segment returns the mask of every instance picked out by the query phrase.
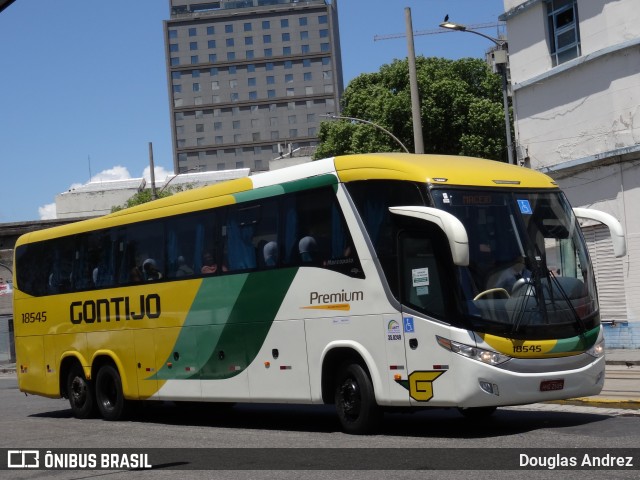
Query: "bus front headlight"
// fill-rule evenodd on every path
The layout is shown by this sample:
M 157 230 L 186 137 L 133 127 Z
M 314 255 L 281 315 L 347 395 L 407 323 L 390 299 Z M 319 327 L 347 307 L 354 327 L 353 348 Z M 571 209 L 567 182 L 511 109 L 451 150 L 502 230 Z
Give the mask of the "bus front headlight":
M 511 359 L 509 356 L 493 351 L 479 348 L 458 342 L 453 341 L 436 335 L 436 338 L 439 345 L 452 352 L 477 361 L 494 366 L 501 364 Z
M 596 358 L 599 358 L 603 356 L 605 351 L 605 341 L 603 337 L 602 339 L 594 344 L 586 353 Z

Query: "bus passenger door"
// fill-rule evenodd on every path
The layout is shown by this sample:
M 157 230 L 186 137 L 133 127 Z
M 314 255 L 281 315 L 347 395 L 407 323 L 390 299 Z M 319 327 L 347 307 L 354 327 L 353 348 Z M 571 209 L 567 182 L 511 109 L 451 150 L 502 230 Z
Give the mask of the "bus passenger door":
M 446 259 L 451 257 L 437 232 L 429 228 L 422 230 L 400 232 L 398 238 L 400 294 L 403 307 L 402 322 L 407 364 L 405 387 L 409 392 L 412 404 L 427 406 L 427 402 L 448 396 L 449 382 L 446 374 L 449 368 L 451 353 L 439 346 L 436 340 L 437 335 L 449 337 L 450 327 L 446 324 L 448 307 L 454 299 L 445 297 L 450 293 L 451 288 L 447 286 L 447 273 L 444 268 Z

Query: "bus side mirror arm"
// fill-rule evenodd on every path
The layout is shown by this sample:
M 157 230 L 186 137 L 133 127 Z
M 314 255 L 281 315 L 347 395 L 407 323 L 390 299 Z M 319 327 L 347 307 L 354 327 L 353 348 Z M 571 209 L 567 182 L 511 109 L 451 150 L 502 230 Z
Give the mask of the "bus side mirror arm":
M 609 229 L 611 236 L 615 257 L 623 257 L 626 253 L 626 243 L 622 226 L 618 220 L 613 216 L 607 213 L 595 209 L 579 208 L 574 208 L 573 210 L 576 217 L 583 219 L 592 220 L 606 225 Z
M 399 207 L 389 207 L 390 212 L 394 214 L 417 218 L 437 225 L 445 234 L 448 240 L 454 264 L 458 266 L 468 266 L 469 262 L 469 251 L 468 236 L 464 226 L 457 217 L 447 212 L 430 207 L 416 206 L 401 206 Z

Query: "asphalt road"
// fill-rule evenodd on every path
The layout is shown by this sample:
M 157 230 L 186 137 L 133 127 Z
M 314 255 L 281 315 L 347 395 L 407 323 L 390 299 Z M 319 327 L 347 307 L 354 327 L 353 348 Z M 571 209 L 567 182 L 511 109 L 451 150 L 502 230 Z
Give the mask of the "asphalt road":
M 0 449 L 99 449 L 122 448 L 127 449 L 162 448 L 163 458 L 153 471 L 37 471 L 15 470 L 0 472 L 0 478 L 48 478 L 59 479 L 102 478 L 113 479 L 128 478 L 253 478 L 316 479 L 430 478 L 449 479 L 468 478 L 481 479 L 510 478 L 532 475 L 536 478 L 563 478 L 584 480 L 590 478 L 640 478 L 640 449 L 633 451 L 635 468 L 604 472 L 589 468 L 559 472 L 548 468 L 536 471 L 444 470 L 436 472 L 403 470 L 399 459 L 407 455 L 436 452 L 446 460 L 465 469 L 474 468 L 469 462 L 481 464 L 483 460 L 463 449 L 491 448 L 496 455 L 506 450 L 529 453 L 541 447 L 547 455 L 569 449 L 580 454 L 593 450 L 611 454 L 640 445 L 640 411 L 540 404 L 500 409 L 489 421 L 470 422 L 453 410 L 433 410 L 412 414 L 387 414 L 381 431 L 373 436 L 352 436 L 342 433 L 332 408 L 320 406 L 238 405 L 231 408 L 216 408 L 190 405 L 179 407 L 170 403 L 141 404 L 132 420 L 120 422 L 107 422 L 100 419 L 78 420 L 72 417 L 66 400 L 27 396 L 17 390 L 15 377 L 0 377 Z M 248 471 L 215 470 L 216 465 L 205 463 L 207 471 L 175 470 L 175 454 L 198 448 L 226 448 L 230 455 L 249 448 Z M 261 470 L 260 459 L 270 465 L 278 465 L 277 455 L 281 455 L 282 465 L 288 465 L 301 452 L 300 448 L 317 449 L 317 459 L 334 452 L 339 470 L 322 470 L 284 470 L 274 476 L 273 472 Z M 380 463 L 382 457 L 389 463 L 382 471 L 352 470 L 355 466 L 365 469 Z M 399 471 L 383 471 L 398 464 Z M 372 465 L 363 465 L 363 458 L 368 458 Z M 484 456 L 491 456 L 491 450 L 482 450 Z M 351 455 L 352 462 L 344 458 L 345 452 Z

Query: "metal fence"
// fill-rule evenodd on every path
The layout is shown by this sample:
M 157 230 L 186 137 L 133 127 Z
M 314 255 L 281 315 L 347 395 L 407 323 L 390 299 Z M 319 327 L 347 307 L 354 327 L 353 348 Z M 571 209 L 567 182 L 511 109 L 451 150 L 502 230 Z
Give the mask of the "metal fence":
M 7 363 L 15 362 L 15 349 L 13 331 L 13 318 L 10 316 L 0 316 L 0 363 L 6 362 Z

